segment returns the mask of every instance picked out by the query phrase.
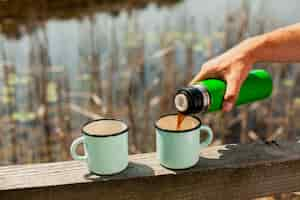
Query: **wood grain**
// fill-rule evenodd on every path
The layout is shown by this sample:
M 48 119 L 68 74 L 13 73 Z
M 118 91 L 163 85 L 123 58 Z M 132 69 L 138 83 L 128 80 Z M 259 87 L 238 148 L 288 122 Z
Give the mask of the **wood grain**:
M 126 171 L 114 176 L 99 176 L 91 175 L 84 162 L 71 161 L 30 165 L 20 165 L 0 167 L 0 199 L 45 200 L 76 199 L 126 199 L 130 200 L 141 199 L 145 200 L 152 199 L 165 199 L 180 200 L 207 199 L 219 200 L 245 199 L 286 192 L 300 191 L 300 143 L 281 142 L 277 145 L 269 145 L 258 143 L 243 145 L 234 145 L 218 146 L 207 148 L 201 153 L 199 163 L 194 167 L 187 170 L 171 170 L 161 167 L 155 157 L 155 153 L 134 155 L 130 156 L 130 164 Z

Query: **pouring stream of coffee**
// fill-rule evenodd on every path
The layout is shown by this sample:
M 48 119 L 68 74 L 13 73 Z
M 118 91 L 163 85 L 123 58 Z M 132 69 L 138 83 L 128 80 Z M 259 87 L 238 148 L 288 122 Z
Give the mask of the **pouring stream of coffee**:
M 185 115 L 181 113 L 178 113 L 177 116 L 177 121 L 176 130 L 179 130 L 181 125 L 185 118 Z

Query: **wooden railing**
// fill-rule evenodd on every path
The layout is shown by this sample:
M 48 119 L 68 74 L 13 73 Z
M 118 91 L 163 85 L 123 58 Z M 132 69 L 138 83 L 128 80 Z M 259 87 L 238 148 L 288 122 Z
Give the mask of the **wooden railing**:
M 114 176 L 104 176 L 100 177 L 90 174 L 84 162 L 72 161 L 40 164 L 7 166 L 0 168 L 0 200 L 50 200 L 109 199 L 144 200 L 155 199 L 178 200 L 206 199 L 219 200 L 247 199 L 284 192 L 300 191 L 300 143 L 281 142 L 277 144 L 269 144 L 257 143 L 245 145 L 231 145 L 210 147 L 204 150 L 201 154 L 199 163 L 194 167 L 187 170 L 180 170 L 176 171 L 163 168 L 159 164 L 154 153 L 134 155 L 130 156 L 130 164 L 126 171 Z

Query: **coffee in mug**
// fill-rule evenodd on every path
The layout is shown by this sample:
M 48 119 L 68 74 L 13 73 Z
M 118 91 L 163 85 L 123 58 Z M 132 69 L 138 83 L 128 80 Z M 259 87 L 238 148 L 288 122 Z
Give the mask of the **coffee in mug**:
M 176 131 L 172 133 L 177 133 L 180 131 L 188 130 L 193 128 L 197 126 L 199 123 L 199 121 L 193 117 L 189 116 L 184 116 L 184 119 L 180 122 L 180 126 L 178 126 L 178 116 L 176 115 L 168 115 L 158 120 L 156 124 L 157 124 L 157 126 L 163 129 L 174 131 Z

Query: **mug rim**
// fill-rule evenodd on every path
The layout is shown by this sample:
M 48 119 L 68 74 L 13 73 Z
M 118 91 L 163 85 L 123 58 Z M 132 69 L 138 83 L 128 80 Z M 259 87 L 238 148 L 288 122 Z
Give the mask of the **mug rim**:
M 157 124 L 158 121 L 162 118 L 169 116 L 173 116 L 179 114 L 177 113 L 171 113 L 169 114 L 165 114 L 160 116 L 158 120 L 156 120 L 155 124 L 155 128 L 161 131 L 164 131 L 165 133 L 169 132 L 174 133 L 184 133 L 192 131 L 197 129 L 201 127 L 202 123 L 199 117 L 192 115 L 188 115 L 188 116 L 193 118 L 197 120 L 200 123 L 197 126 L 189 129 L 183 130 L 170 130 L 162 128 L 160 128 Z
M 86 122 L 82 125 L 81 130 L 82 134 L 87 135 L 85 136 L 96 137 L 108 137 L 117 136 L 122 134 L 128 132 L 129 128 L 128 126 L 123 120 L 111 118 L 102 118 L 98 119 L 90 120 Z M 124 124 L 126 128 L 124 130 L 114 133 L 107 135 L 94 135 L 90 134 L 85 131 L 84 132 L 84 127 L 94 122 L 100 121 L 104 121 L 106 120 L 111 120 L 120 122 Z

